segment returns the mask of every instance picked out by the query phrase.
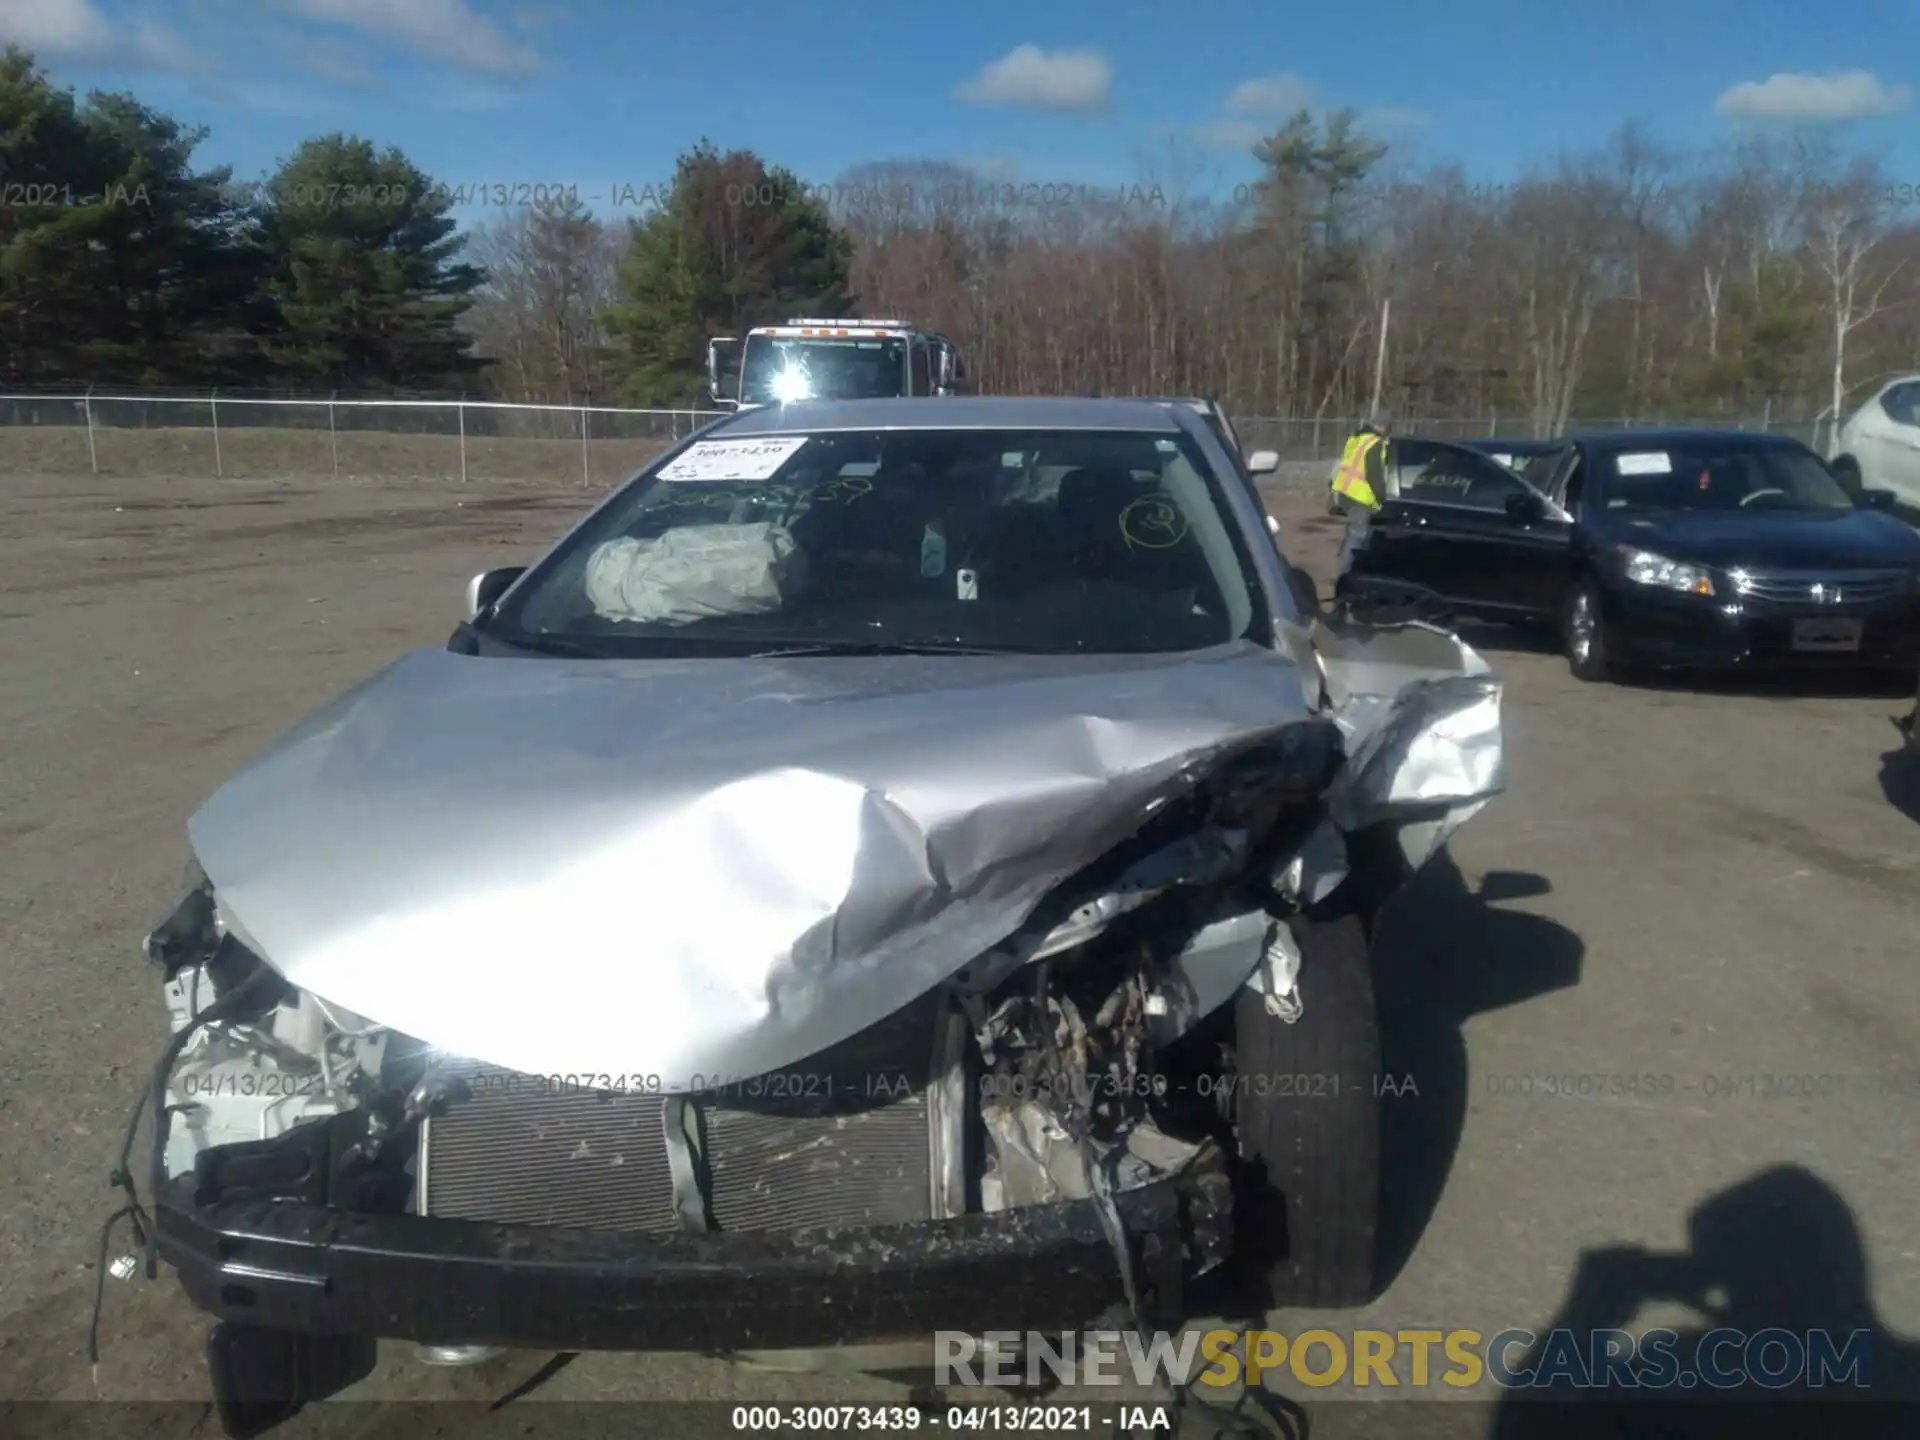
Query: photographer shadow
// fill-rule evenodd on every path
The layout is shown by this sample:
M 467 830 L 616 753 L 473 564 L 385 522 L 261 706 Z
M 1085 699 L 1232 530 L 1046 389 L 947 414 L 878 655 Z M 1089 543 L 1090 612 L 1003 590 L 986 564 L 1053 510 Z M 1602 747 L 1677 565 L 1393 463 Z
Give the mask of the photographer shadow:
M 1469 1101 L 1469 1059 L 1464 1027 L 1474 1017 L 1579 984 L 1585 948 L 1579 936 L 1550 918 L 1503 907 L 1505 903 L 1551 893 L 1547 878 L 1526 872 L 1493 871 L 1472 887 L 1444 846 L 1385 907 L 1377 922 L 1374 944 L 1374 980 L 1386 1090 L 1381 1119 L 1381 1168 L 1384 1196 L 1377 1245 L 1376 1294 L 1389 1288 L 1414 1252 L 1439 1203 L 1461 1139 Z
M 1853 1213 L 1836 1190 L 1805 1168 L 1782 1164 L 1703 1201 L 1689 1219 L 1690 1250 L 1672 1256 L 1624 1246 L 1584 1252 L 1563 1307 L 1528 1351 L 1516 1346 L 1504 1356 L 1509 1368 L 1537 1377 L 1529 1387 L 1509 1390 L 1496 1412 L 1488 1440 L 1579 1440 L 1603 1436 L 1733 1437 L 1760 1434 L 1799 1434 L 1845 1440 L 1920 1434 L 1920 1346 L 1887 1333 L 1872 1305 L 1864 1246 Z M 1677 1334 L 1670 1353 L 1678 1368 L 1658 1387 L 1593 1373 L 1597 1331 L 1626 1331 L 1644 1305 L 1660 1302 L 1686 1304 L 1709 1323 Z M 1773 1389 L 1752 1380 L 1722 1389 L 1709 1382 L 1744 1365 L 1798 1377 Z M 1769 1330 L 1793 1337 L 1757 1349 L 1748 1338 Z M 1739 1340 L 1706 1341 L 1720 1329 L 1743 1332 Z M 1808 1333 L 1825 1333 L 1823 1361 Z M 1791 1363 L 1793 1344 L 1806 1356 L 1797 1373 Z M 1551 1337 L 1564 1329 L 1573 1343 Z
M 1916 744 L 1914 730 L 1916 723 L 1920 723 L 1920 702 L 1916 702 L 1915 710 L 1906 716 L 1893 719 L 1893 725 L 1900 738 L 1900 744 L 1894 749 L 1881 755 L 1880 786 L 1888 802 L 1908 818 L 1920 823 L 1920 745 Z

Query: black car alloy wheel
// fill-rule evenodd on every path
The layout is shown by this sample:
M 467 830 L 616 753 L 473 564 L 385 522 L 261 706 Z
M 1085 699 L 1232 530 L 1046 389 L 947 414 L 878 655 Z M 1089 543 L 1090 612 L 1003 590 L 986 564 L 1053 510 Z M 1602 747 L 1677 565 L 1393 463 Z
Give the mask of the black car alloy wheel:
M 1606 678 L 1608 671 L 1606 636 L 1598 588 L 1590 578 L 1575 586 L 1568 598 L 1564 629 L 1564 640 L 1570 671 L 1577 678 L 1584 681 L 1599 681 Z

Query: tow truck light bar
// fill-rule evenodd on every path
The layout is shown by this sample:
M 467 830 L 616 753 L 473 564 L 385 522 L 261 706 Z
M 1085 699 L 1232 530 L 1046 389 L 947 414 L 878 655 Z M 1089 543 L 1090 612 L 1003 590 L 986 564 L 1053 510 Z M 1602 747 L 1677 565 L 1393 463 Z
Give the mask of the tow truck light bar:
M 861 319 L 853 320 L 822 318 L 795 318 L 785 322 L 788 327 L 844 327 L 890 329 L 913 329 L 907 323 L 897 319 Z

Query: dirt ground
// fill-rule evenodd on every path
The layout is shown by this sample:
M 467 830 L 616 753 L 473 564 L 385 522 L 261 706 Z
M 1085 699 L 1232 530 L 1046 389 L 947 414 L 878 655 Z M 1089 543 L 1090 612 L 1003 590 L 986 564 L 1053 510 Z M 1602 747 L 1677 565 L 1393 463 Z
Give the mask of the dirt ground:
M 1912 696 L 1581 686 L 1557 658 L 1477 635 L 1507 681 L 1511 788 L 1401 897 L 1385 923 L 1379 962 L 1388 1072 L 1413 1086 L 1386 1103 L 1391 1286 L 1366 1310 L 1316 1323 L 1481 1329 L 1701 1323 L 1690 1304 L 1713 1302 L 1734 1326 L 1883 1326 L 1890 1355 L 1908 1356 L 1920 1325 L 1920 1243 L 1914 1228 L 1920 1103 L 1920 796 L 1893 723 Z M 14 475 L 0 481 L 0 1237 L 0 1399 L 200 1400 L 202 1326 L 172 1282 L 108 1281 L 97 1387 L 84 1355 L 100 1222 L 118 1201 L 106 1184 L 126 1115 L 166 1035 L 158 984 L 137 949 L 180 877 L 187 815 L 281 728 L 403 651 L 443 643 L 471 573 L 530 558 L 581 514 L 589 495 L 573 484 Z M 660 1356 L 587 1356 L 551 1381 L 542 1398 L 897 1401 L 901 1387 L 883 1378 L 768 1377 L 710 1359 Z M 356 1397 L 486 1398 L 503 1392 L 545 1357 L 511 1356 L 470 1373 L 424 1370 L 395 1345 Z M 1275 490 L 1286 547 L 1324 579 L 1335 534 L 1310 483 Z M 1411 1410 L 1360 1398 L 1316 1406 L 1318 1436 L 1413 1433 Z M 288 1435 L 401 1436 L 423 1422 L 340 1402 L 296 1421 Z M 525 1434 L 545 1407 L 529 1401 L 496 1415 L 462 1410 L 458 1433 Z M 213 1434 L 197 1406 L 147 1413 L 143 1435 Z M 1487 1417 L 1456 1408 L 1461 1434 L 1485 1432 Z

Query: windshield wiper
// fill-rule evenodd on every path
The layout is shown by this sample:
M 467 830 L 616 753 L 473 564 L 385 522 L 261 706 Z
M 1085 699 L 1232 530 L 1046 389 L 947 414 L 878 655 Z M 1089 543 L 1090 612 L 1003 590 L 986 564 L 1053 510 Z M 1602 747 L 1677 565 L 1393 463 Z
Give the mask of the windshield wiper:
M 599 660 L 613 658 L 606 651 L 578 640 L 543 632 L 533 632 L 494 637 L 514 647 L 560 658 L 594 659 Z
M 1021 647 L 970 645 L 934 640 L 910 640 L 906 641 L 845 641 L 802 644 L 776 649 L 752 652 L 747 658 L 760 659 L 812 656 L 966 655 L 973 656 L 1049 653 Z

